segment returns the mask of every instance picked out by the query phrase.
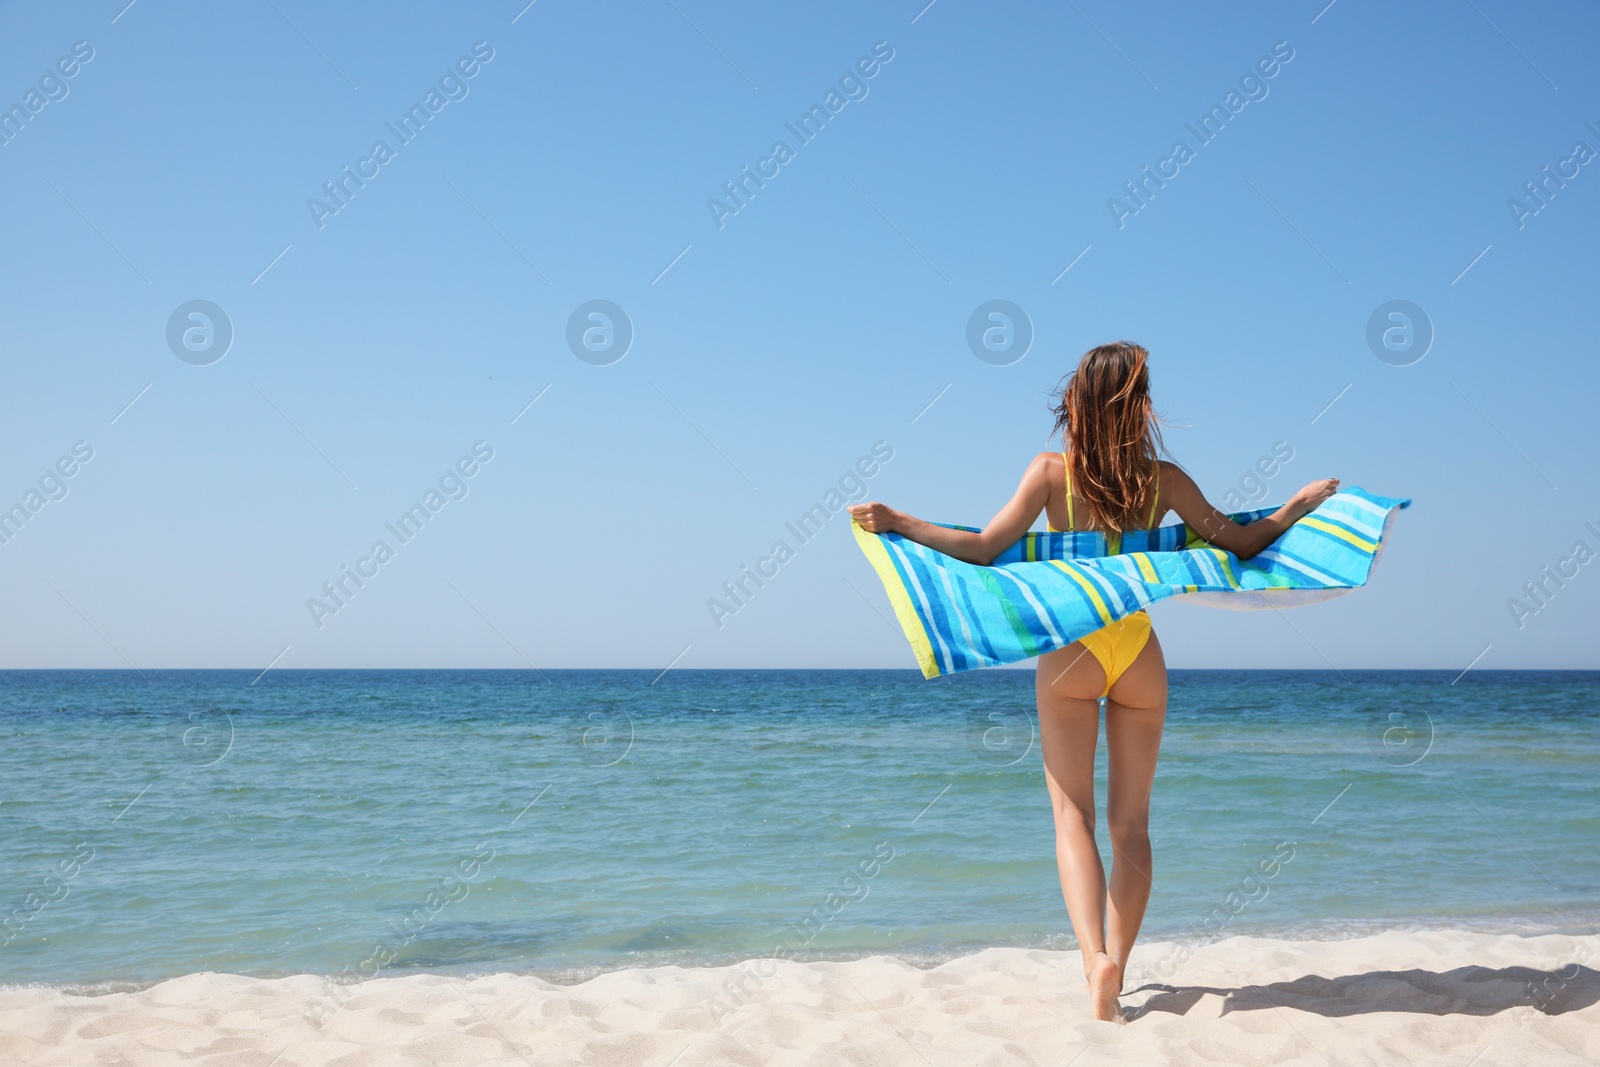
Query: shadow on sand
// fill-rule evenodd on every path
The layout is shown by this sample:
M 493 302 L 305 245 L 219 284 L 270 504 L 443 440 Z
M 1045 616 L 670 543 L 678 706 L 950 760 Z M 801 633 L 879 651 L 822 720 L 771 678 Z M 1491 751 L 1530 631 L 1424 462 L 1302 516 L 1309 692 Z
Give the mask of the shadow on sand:
M 1123 1008 L 1129 1021 L 1157 1012 L 1185 1015 L 1205 996 L 1222 997 L 1222 1013 L 1288 1007 L 1332 1018 L 1380 1012 L 1399 1012 L 1435 1015 L 1492 1015 L 1519 1007 L 1553 1017 L 1600 1003 L 1600 971 L 1574 964 L 1558 970 L 1539 970 L 1528 967 L 1486 968 L 1472 965 L 1440 973 L 1425 970 L 1379 971 L 1329 978 L 1311 975 L 1285 982 L 1234 988 L 1148 984 L 1124 993 L 1125 998 L 1149 991 L 1156 991 L 1141 1005 Z

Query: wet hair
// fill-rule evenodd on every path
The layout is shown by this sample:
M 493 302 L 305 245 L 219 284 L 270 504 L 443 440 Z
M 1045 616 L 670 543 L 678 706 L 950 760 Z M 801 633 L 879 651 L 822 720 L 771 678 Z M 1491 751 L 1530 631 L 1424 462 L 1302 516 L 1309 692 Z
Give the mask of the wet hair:
M 1053 409 L 1067 454 L 1072 491 L 1079 514 L 1087 513 L 1088 528 L 1107 531 L 1145 528 L 1158 481 L 1158 456 L 1165 450 L 1150 395 L 1147 350 L 1131 342 L 1121 341 L 1091 348 L 1065 382 L 1059 402 Z

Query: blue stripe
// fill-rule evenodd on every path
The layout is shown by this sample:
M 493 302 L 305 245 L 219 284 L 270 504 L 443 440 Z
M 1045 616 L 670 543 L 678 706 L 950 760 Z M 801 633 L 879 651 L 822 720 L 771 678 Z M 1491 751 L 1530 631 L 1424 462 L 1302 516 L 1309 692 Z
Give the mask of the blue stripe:
M 911 571 L 912 555 L 903 546 L 913 544 L 895 535 L 886 539 L 890 559 L 893 563 L 915 611 L 928 633 L 933 654 L 942 674 L 952 673 L 959 669 L 942 648 L 935 621 L 924 608 L 922 603 L 925 599 L 933 612 L 939 611 L 942 601 L 940 597 L 928 595 Z M 953 651 L 960 647 L 961 642 L 952 642 L 945 638 L 943 645 Z
M 1355 575 L 1342 571 L 1339 565 L 1323 559 L 1314 559 L 1302 554 L 1292 552 L 1280 547 L 1277 553 L 1281 557 L 1314 569 L 1344 582 L 1357 582 L 1364 579 L 1364 575 Z M 1287 576 L 1299 586 L 1305 587 L 1308 580 L 1296 574 Z M 1370 556 L 1363 556 L 1362 558 L 1370 565 Z M 1322 534 L 1323 537 L 1335 540 L 1330 535 Z
M 970 625 L 981 645 L 979 652 L 993 664 L 1006 662 L 990 641 L 987 627 L 982 625 L 980 608 L 972 602 L 969 583 L 960 580 L 962 575 L 958 572 L 952 576 L 956 579 L 955 584 L 961 598 L 965 617 L 975 621 Z
M 1046 590 L 1037 582 L 1009 567 L 1006 574 L 1028 588 L 1034 597 L 1045 609 L 1050 624 L 1068 644 L 1072 639 L 1065 637 L 1071 629 L 1056 612 L 1052 602 L 1058 599 L 1052 592 Z M 1041 629 L 1037 639 L 1041 648 L 1046 647 L 1065 647 L 1056 645 L 1054 639 L 1048 636 L 1048 629 Z M 1052 566 L 1048 571 L 1042 569 L 1038 572 L 1040 577 L 1048 578 L 1052 577 L 1065 581 L 1071 581 Z
M 972 662 L 966 640 L 952 621 L 953 607 L 948 601 L 944 590 L 928 564 L 922 557 L 922 553 L 929 550 L 912 542 L 904 542 L 915 547 L 916 551 L 906 550 L 904 559 L 909 572 L 931 607 L 931 627 L 936 630 L 950 650 L 952 672 L 983 665 Z
M 1188 549 L 1193 532 L 1182 522 L 1153 531 L 1129 531 L 1123 539 L 1124 554 L 1108 557 L 1103 536 L 1090 532 L 1030 532 L 1005 552 L 1004 575 L 957 560 L 894 535 L 886 537 L 894 572 L 883 571 L 887 585 L 901 584 L 911 601 L 916 621 L 929 637 L 935 666 L 944 674 L 1015 660 L 1077 639 L 1105 624 L 1096 603 L 1105 603 L 1113 620 L 1157 601 L 1194 591 L 1226 594 L 1235 590 L 1278 589 L 1289 599 L 1272 601 L 1272 606 L 1306 601 L 1295 592 L 1345 591 L 1367 583 L 1375 554 L 1349 542 L 1341 533 L 1380 543 L 1396 510 L 1410 502 L 1349 490 L 1336 495 L 1315 513 L 1323 527 L 1296 525 L 1248 563 L 1212 548 Z M 1236 513 L 1235 519 L 1246 525 L 1273 513 L 1271 508 Z M 1157 579 L 1147 580 L 1132 552 L 1145 553 Z

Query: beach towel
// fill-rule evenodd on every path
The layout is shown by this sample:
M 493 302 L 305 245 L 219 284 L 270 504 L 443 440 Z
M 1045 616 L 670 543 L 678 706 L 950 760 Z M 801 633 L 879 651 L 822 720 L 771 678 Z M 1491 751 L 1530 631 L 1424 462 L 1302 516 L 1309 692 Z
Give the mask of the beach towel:
M 1215 607 L 1250 610 L 1296 606 L 1331 599 L 1364 585 L 1382 552 L 1392 520 L 1410 499 L 1381 497 L 1355 487 L 1336 493 L 1256 556 L 1244 561 L 1208 543 L 1184 523 L 1122 534 L 1119 554 L 1109 555 L 1105 534 L 1094 532 L 1029 532 L 986 567 L 964 562 L 895 534 L 873 534 L 851 521 L 856 540 L 880 578 L 925 678 L 1014 662 L 1057 649 L 1157 601 L 1177 597 Z M 1242 526 L 1272 514 L 1276 507 L 1232 514 Z

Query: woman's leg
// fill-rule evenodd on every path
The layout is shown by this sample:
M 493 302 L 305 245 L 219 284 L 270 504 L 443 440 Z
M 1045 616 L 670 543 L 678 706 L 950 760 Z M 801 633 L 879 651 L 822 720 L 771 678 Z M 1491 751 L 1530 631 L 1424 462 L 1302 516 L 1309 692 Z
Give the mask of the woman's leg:
M 1144 916 L 1151 890 L 1153 871 L 1148 826 L 1150 799 L 1167 704 L 1167 673 L 1159 642 L 1153 632 L 1139 656 L 1112 688 L 1106 704 L 1106 729 L 1109 768 L 1108 779 L 1107 823 L 1113 848 L 1113 862 L 1109 885 L 1107 952 L 1120 970 L 1124 970 Z
M 1102 1020 L 1120 1018 L 1116 997 L 1121 985 L 1121 973 L 1106 949 L 1106 881 L 1095 834 L 1094 759 L 1099 729 L 1098 694 L 1105 688 L 1105 675 L 1098 661 L 1079 642 L 1039 657 L 1036 692 L 1045 775 L 1055 821 L 1057 862 L 1064 900 L 1081 950 L 1095 1015 Z

